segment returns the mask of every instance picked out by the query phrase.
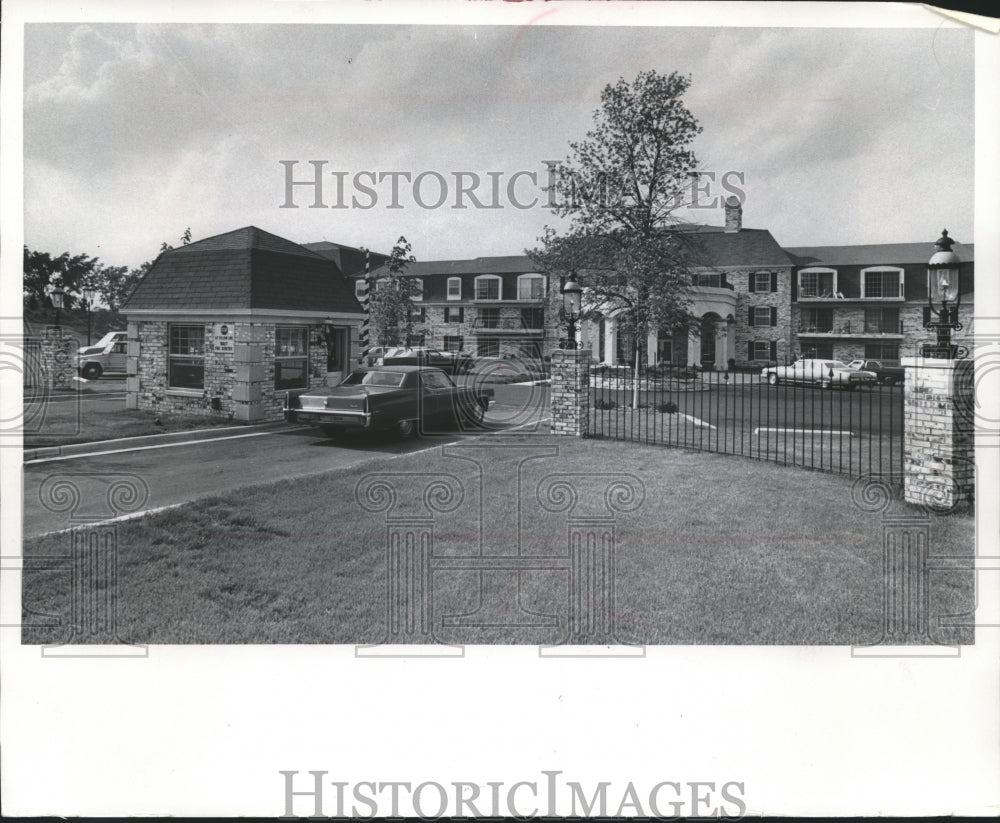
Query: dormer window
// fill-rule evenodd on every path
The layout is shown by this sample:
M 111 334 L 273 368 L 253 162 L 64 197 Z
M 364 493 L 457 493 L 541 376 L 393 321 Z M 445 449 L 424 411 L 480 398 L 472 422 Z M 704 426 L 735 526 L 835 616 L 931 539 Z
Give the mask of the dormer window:
M 462 296 L 462 281 L 460 277 L 449 277 L 447 280 L 447 300 L 460 300 Z
M 490 300 L 497 301 L 501 300 L 501 278 L 496 275 L 481 275 L 475 278 L 475 298 L 477 301 L 484 300 Z
M 879 266 L 866 268 L 861 271 L 861 296 L 865 299 L 904 299 L 904 274 L 903 269 L 897 267 Z
M 813 267 L 798 271 L 798 298 L 803 299 L 810 299 L 835 298 L 837 294 L 837 273 L 834 269 Z
M 526 274 L 518 276 L 518 300 L 539 300 L 544 298 L 545 294 L 545 280 L 544 276 L 537 274 Z

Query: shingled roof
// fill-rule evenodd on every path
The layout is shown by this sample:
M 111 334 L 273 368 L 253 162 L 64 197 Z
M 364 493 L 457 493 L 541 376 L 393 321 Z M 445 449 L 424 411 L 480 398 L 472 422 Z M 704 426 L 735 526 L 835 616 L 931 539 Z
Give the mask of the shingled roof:
M 311 250 L 333 261 L 343 275 L 348 276 L 363 272 L 365 267 L 366 250 L 326 241 L 302 244 L 304 248 Z M 370 265 L 373 269 L 384 264 L 390 256 L 384 254 L 370 251 Z
M 935 250 L 934 242 L 923 242 L 921 243 L 904 243 L 842 246 L 790 247 L 784 250 L 795 259 L 796 265 L 803 266 L 821 265 L 868 266 L 883 265 L 926 264 Z M 954 243 L 953 250 L 963 262 L 974 262 L 974 244 Z
M 261 309 L 360 314 L 361 310 L 350 286 L 341 275 L 335 263 L 317 252 L 253 226 L 249 226 L 163 252 L 136 287 L 123 309 L 127 313 L 132 311 L 204 309 L 232 310 Z
M 471 259 L 415 262 L 405 266 L 404 275 L 415 276 L 479 274 L 527 273 L 540 271 L 527 255 L 515 255 L 511 256 L 481 257 Z M 388 274 L 387 268 L 383 266 L 372 271 L 372 276 L 377 278 Z
M 675 228 L 675 232 L 686 240 L 690 251 L 692 265 L 708 267 L 783 267 L 792 265 L 793 261 L 777 242 L 768 230 L 741 228 L 737 231 L 728 231 L 722 227 L 698 225 L 686 225 Z

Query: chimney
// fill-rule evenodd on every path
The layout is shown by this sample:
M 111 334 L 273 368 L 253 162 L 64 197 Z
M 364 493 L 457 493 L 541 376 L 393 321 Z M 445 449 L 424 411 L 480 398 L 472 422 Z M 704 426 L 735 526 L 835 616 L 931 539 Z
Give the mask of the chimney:
M 725 232 L 730 233 L 740 232 L 742 226 L 742 207 L 739 200 L 736 196 L 731 196 L 725 199 Z

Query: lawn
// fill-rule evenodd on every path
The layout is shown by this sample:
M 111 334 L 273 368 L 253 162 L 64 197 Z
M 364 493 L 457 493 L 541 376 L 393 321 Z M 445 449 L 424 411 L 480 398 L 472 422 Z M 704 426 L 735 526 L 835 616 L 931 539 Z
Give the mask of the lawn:
M 56 401 L 51 400 L 40 406 L 29 401 L 25 405 L 24 432 L 24 448 L 33 448 L 71 444 L 206 428 L 222 425 L 238 425 L 225 417 L 206 417 L 191 415 L 159 415 L 153 412 L 124 409 L 123 397 L 107 400 L 89 399 L 99 396 L 86 390 L 81 393 L 88 397 L 86 401 L 73 399 Z
M 595 472 L 630 473 L 640 480 L 645 499 L 636 510 L 616 513 L 616 637 L 620 642 L 655 644 L 868 644 L 878 642 L 883 630 L 883 514 L 866 511 L 850 478 L 725 456 L 619 442 L 508 434 L 471 440 L 447 455 L 436 450 L 276 485 L 259 485 L 118 525 L 118 638 L 133 643 L 378 643 L 386 639 L 387 513 L 362 509 L 355 497 L 358 482 L 375 474 L 393 475 L 364 499 L 370 509 L 395 498 L 394 522 L 412 525 L 428 514 L 423 501 L 450 510 L 433 513 L 433 554 L 450 567 L 433 572 L 433 640 L 450 643 L 566 643 L 570 576 L 560 560 L 542 570 L 496 573 L 455 569 L 482 544 L 488 554 L 540 558 L 538 565 L 567 556 L 568 519 L 608 514 Z M 937 629 L 937 618 L 970 612 L 974 606 L 972 573 L 968 571 L 931 574 L 929 608 L 935 643 L 973 642 L 972 629 Z M 24 606 L 34 612 L 70 620 L 70 574 L 64 569 L 25 573 Z M 930 554 L 966 558 L 973 554 L 974 519 L 969 512 L 928 519 Z M 26 559 L 67 555 L 72 537 L 63 533 L 25 542 Z M 61 642 L 66 629 L 25 628 L 25 643 Z M 435 475 L 447 486 L 423 494 L 419 475 Z M 546 496 L 541 490 L 556 472 L 564 484 Z M 920 513 L 896 500 L 890 512 Z M 555 504 L 576 501 L 570 512 Z

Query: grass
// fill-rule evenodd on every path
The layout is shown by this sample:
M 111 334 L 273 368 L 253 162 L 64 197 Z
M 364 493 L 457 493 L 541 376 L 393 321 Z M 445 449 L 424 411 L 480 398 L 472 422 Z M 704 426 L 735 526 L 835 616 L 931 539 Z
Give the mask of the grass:
M 25 403 L 24 448 L 54 446 L 213 427 L 221 425 L 235 425 L 230 419 L 218 416 L 206 417 L 191 415 L 162 415 L 152 412 L 125 409 L 123 397 L 105 404 L 89 400 L 85 403 L 78 403 L 72 400 L 50 401 L 43 406 Z
M 854 505 L 851 479 L 723 456 L 597 440 L 507 435 L 472 441 L 464 460 L 434 451 L 289 482 L 256 486 L 117 525 L 119 640 L 135 643 L 379 643 L 386 638 L 386 514 L 365 511 L 354 501 L 357 482 L 370 473 L 390 473 L 398 495 L 394 518 L 425 513 L 413 473 L 454 476 L 464 492 L 456 510 L 434 515 L 434 555 L 444 557 L 476 554 L 481 531 L 488 553 L 567 557 L 567 513 L 543 510 L 536 488 L 553 471 L 569 478 L 578 495 L 574 516 L 606 513 L 595 472 L 628 472 L 642 480 L 646 500 L 636 511 L 617 514 L 616 637 L 623 642 L 655 644 L 861 644 L 878 642 L 883 623 L 882 516 Z M 564 569 L 551 569 L 502 576 L 474 571 L 436 571 L 433 575 L 434 640 L 453 643 L 558 643 L 567 640 L 568 575 Z M 25 573 L 24 604 L 34 612 L 57 615 L 64 627 L 71 618 L 69 573 Z M 928 519 L 930 553 L 965 558 L 973 554 L 974 519 L 966 513 Z M 974 604 L 972 571 L 931 576 L 931 617 L 970 612 Z M 25 541 L 25 557 L 67 555 L 72 537 L 64 533 Z M 476 628 L 443 626 L 442 615 L 475 612 L 480 598 L 497 613 Z M 25 628 L 26 643 L 61 642 L 66 629 Z M 936 642 L 972 642 L 971 629 L 933 630 Z M 504 627 L 503 622 L 533 623 L 532 613 L 553 615 L 557 625 Z M 897 501 L 893 506 L 912 514 L 918 511 Z M 556 450 L 559 456 L 543 459 L 544 449 Z

